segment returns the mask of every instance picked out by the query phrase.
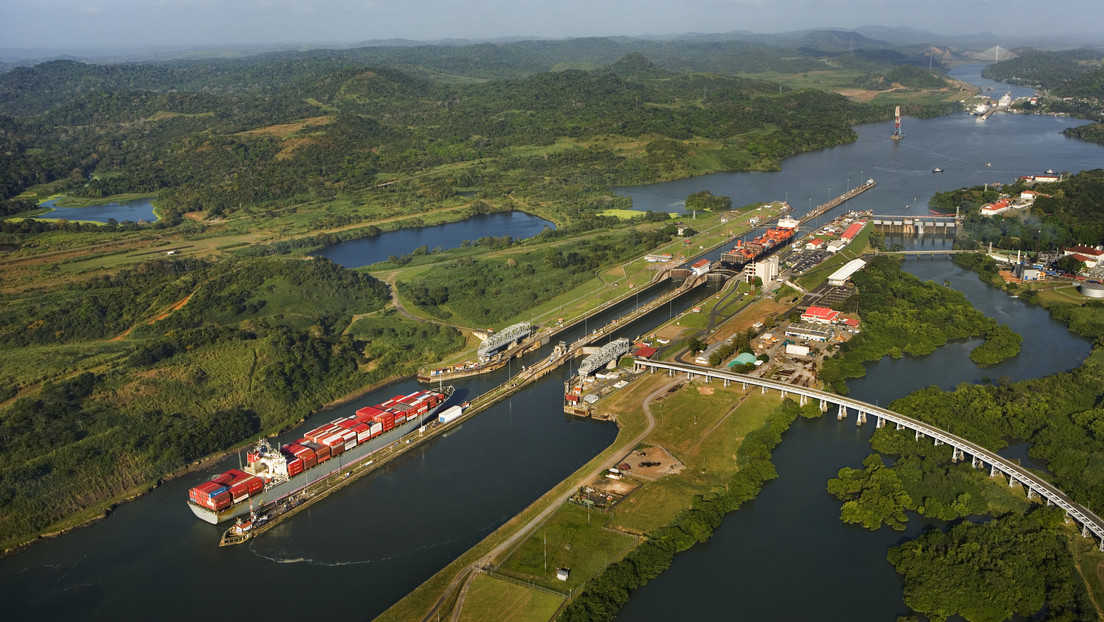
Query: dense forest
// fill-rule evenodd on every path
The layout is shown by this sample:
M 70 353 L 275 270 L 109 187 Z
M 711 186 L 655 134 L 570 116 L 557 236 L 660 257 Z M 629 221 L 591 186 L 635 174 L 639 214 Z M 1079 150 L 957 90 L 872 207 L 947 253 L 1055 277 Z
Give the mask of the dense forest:
M 0 542 L 9 543 L 214 452 L 224 450 L 261 431 L 284 428 L 336 398 L 372 382 L 414 372 L 425 356 L 438 356 L 464 345 L 455 329 L 419 325 L 382 313 L 349 326 L 350 316 L 378 311 L 389 298 L 388 287 L 366 274 L 350 271 L 324 260 L 263 258 L 206 262 L 185 259 L 155 260 L 110 277 L 82 282 L 46 296 L 26 296 L 4 302 L 1 341 L 8 352 L 4 400 L 41 381 L 42 388 L 0 410 L 0 504 L 9 509 L 0 515 Z M 85 371 L 75 373 L 71 353 L 80 351 Z
M 987 217 L 979 214 L 981 204 L 998 200 L 1004 194 L 1017 198 L 1022 190 L 1032 189 L 1023 179 L 999 189 L 978 186 L 936 193 L 930 201 L 931 208 L 946 213 L 953 213 L 957 207 L 965 217 L 965 230 L 968 238 L 957 243 L 967 248 L 974 248 L 991 243 L 997 248 L 1030 251 L 1043 251 L 1079 245 L 1095 245 L 1104 239 L 1104 168 L 1076 173 L 1058 183 L 1042 185 L 1032 188 L 1050 196 L 1038 196 L 1031 208 L 1007 217 Z
M 1104 56 L 1099 51 L 1088 49 L 1077 49 L 1049 52 L 1031 50 L 1013 59 L 997 62 L 987 66 L 982 72 L 983 77 L 999 81 L 1053 90 L 1064 87 L 1067 82 L 1082 77 L 1098 67 Z
M 702 45 L 639 43 L 634 46 L 656 52 L 662 61 L 650 61 L 628 44 L 588 39 L 576 46 L 557 46 L 558 53 L 605 61 L 589 70 L 551 71 L 540 51 L 554 43 L 467 46 L 455 48 L 386 48 L 270 55 L 250 60 L 181 61 L 161 64 L 95 65 L 69 61 L 53 61 L 0 74 L 0 198 L 10 199 L 31 185 L 60 181 L 76 196 L 98 198 L 127 192 L 158 193 L 164 224 L 175 224 L 188 211 L 215 217 L 258 205 L 270 209 L 366 189 L 412 171 L 456 163 L 505 158 L 504 168 L 530 177 L 534 157 L 515 158 L 517 146 L 548 146 L 564 138 L 580 144 L 598 136 L 673 141 L 676 147 L 693 138 L 717 142 L 709 166 L 716 168 L 774 168 L 782 157 L 855 139 L 849 126 L 889 114 L 820 91 L 780 92 L 775 84 L 722 75 L 727 72 L 777 70 L 814 59 L 781 60 L 785 50 L 727 42 L 702 59 Z M 694 172 L 691 152 L 684 161 L 648 149 L 639 158 L 611 152 L 602 169 L 601 183 L 635 183 L 674 173 Z M 544 163 L 544 171 L 572 177 L 591 162 L 574 157 Z M 461 63 L 470 54 L 463 80 L 429 79 L 421 69 L 445 70 L 441 63 Z M 715 73 L 674 73 L 688 69 L 680 54 Z
M 865 330 L 841 346 L 842 355 L 826 359 L 819 377 L 825 385 L 842 394 L 846 393 L 845 378 L 864 376 L 863 363 L 876 360 L 887 354 L 896 358 L 906 355 L 917 356 L 930 353 L 949 340 L 983 336 L 984 341 L 970 353 L 970 358 L 979 364 L 991 365 L 1019 354 L 1022 337 L 973 308 L 961 293 L 931 282 L 925 282 L 901 270 L 899 260 L 886 256 L 871 259 L 865 268 L 851 277 L 859 292 L 837 306 L 842 310 L 860 313 Z

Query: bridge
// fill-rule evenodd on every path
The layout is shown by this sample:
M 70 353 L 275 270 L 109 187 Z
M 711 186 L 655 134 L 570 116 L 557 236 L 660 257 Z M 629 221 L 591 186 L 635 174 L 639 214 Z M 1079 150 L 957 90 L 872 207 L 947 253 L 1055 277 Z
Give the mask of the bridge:
M 1094 536 L 1099 542 L 1099 549 L 1104 552 L 1104 520 L 1071 499 L 1059 489 L 1021 466 L 962 438 L 920 421 L 868 403 L 819 390 L 751 376 L 678 363 L 634 359 L 635 369 L 667 370 L 668 375 L 685 374 L 688 380 L 698 378 L 722 380 L 724 387 L 739 382 L 746 391 L 748 386 L 760 386 L 762 393 L 777 389 L 783 399 L 789 395 L 797 395 L 800 403 L 805 405 L 810 400 L 819 400 L 821 410 L 826 412 L 831 404 L 836 406 L 838 420 L 846 419 L 850 411 L 856 412 L 856 425 L 863 425 L 869 417 L 876 418 L 876 425 L 879 429 L 889 423 L 895 424 L 897 430 L 913 430 L 917 442 L 922 438 L 932 438 L 935 445 L 947 444 L 953 448 L 952 461 L 970 459 L 974 468 L 989 468 L 990 477 L 1008 477 L 1010 487 L 1021 484 L 1029 499 L 1038 496 L 1046 500 L 1047 505 L 1057 505 L 1066 512 L 1066 520 L 1079 526 L 1083 537 Z

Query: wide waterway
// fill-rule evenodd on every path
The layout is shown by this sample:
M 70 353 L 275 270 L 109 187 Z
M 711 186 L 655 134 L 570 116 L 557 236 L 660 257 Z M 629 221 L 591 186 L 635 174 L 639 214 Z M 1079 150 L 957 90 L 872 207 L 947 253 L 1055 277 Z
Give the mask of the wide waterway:
M 196 520 L 185 507 L 187 488 L 238 461 L 233 457 L 217 467 L 167 483 L 142 499 L 120 506 L 107 521 L 38 545 L 0 562 L 0 595 L 10 616 L 22 619 L 149 619 L 241 618 L 271 611 L 282 617 L 323 616 L 332 619 L 368 619 L 378 614 L 607 446 L 617 432 L 612 425 L 566 418 L 560 410 L 562 383 L 571 370 L 567 368 L 353 485 L 247 545 L 220 550 L 215 544 L 221 529 Z M 885 548 L 905 536 L 896 532 L 869 533 L 840 523 L 838 504 L 824 493 L 825 482 L 842 466 L 857 466 L 869 451 L 866 439 L 871 430 L 827 417 L 795 424 L 775 454 L 780 477 L 766 486 L 758 500 L 728 517 L 712 541 L 679 556 L 670 572 L 637 593 L 623 613 L 625 620 L 700 612 L 699 618 L 742 616 L 753 619 L 891 619 L 904 611 L 898 579 L 884 558 Z M 873 209 L 879 213 L 903 213 L 927 202 L 936 185 L 945 189 L 1051 169 L 1075 171 L 1104 164 L 1104 149 L 1061 136 L 1062 128 L 1082 123 L 1071 119 L 998 114 L 983 123 L 965 115 L 905 121 L 905 141 L 888 141 L 891 123 L 858 127 L 859 142 L 789 159 L 781 172 L 714 175 L 646 188 L 651 195 L 680 199 L 711 184 L 714 192 L 731 196 L 737 205 L 787 197 L 798 213 L 866 177 L 875 177 L 879 186 L 839 209 Z M 983 310 L 994 314 L 1022 308 L 1004 320 L 1025 337 L 1024 352 L 1009 368 L 978 369 L 966 357 L 967 347 L 953 344 L 928 357 L 871 364 L 867 377 L 850 383 L 855 396 L 883 404 L 927 383 L 948 386 L 989 376 L 1031 377 L 1077 366 L 1089 346 L 1042 313 L 945 262 L 909 260 L 905 267 L 928 279 L 949 280 Z M 375 392 L 350 405 L 311 417 L 308 427 L 416 387 L 409 381 Z M 637 335 L 693 304 L 704 291 L 658 311 L 622 333 Z M 504 378 L 509 370 L 456 383 L 462 398 L 479 394 Z M 937 156 L 963 161 L 957 169 L 941 163 Z M 941 176 L 929 172 L 936 164 L 948 171 Z M 504 234 L 484 229 L 480 236 Z

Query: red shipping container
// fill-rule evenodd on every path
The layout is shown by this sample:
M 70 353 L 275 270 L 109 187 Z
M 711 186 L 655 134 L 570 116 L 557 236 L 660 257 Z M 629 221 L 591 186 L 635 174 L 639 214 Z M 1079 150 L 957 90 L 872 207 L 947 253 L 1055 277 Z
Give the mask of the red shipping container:
M 312 450 L 311 453 L 302 455 L 301 457 L 303 465 L 303 469 L 306 470 L 317 466 L 317 460 L 316 456 Z
M 331 449 L 328 447 L 323 445 L 318 447 L 315 451 L 316 458 L 319 464 L 328 460 L 331 458 Z
M 348 430 L 353 429 L 358 425 L 360 425 L 359 421 L 355 419 L 347 419 L 337 424 L 340 428 Z
M 395 415 L 394 413 L 389 411 L 385 411 L 375 415 L 374 420 L 382 424 L 389 422 L 393 423 Z
M 369 406 L 357 410 L 356 415 L 358 419 L 365 418 L 372 418 L 383 411 L 378 408 Z
M 397 413 L 393 420 L 393 426 L 401 425 L 406 422 L 407 418 L 406 413 Z
M 215 476 L 210 480 L 221 485 L 225 485 L 233 481 L 234 478 L 227 472 L 223 473 Z

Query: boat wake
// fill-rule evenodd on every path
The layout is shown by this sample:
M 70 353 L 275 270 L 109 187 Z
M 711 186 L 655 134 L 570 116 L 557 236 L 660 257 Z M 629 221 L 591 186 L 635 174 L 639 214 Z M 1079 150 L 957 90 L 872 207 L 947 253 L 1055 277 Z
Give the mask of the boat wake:
M 248 545 L 248 549 L 257 557 L 278 564 L 305 564 L 320 567 L 336 567 L 366 565 L 399 559 L 422 552 L 464 541 L 470 541 L 470 536 L 485 536 L 503 523 L 499 521 L 488 524 L 481 528 L 468 531 L 448 540 L 430 543 L 394 554 L 384 555 L 366 560 L 332 561 L 321 560 L 308 557 L 288 557 L 280 556 L 278 552 L 266 553 L 257 550 L 256 545 L 259 540 L 254 540 Z

